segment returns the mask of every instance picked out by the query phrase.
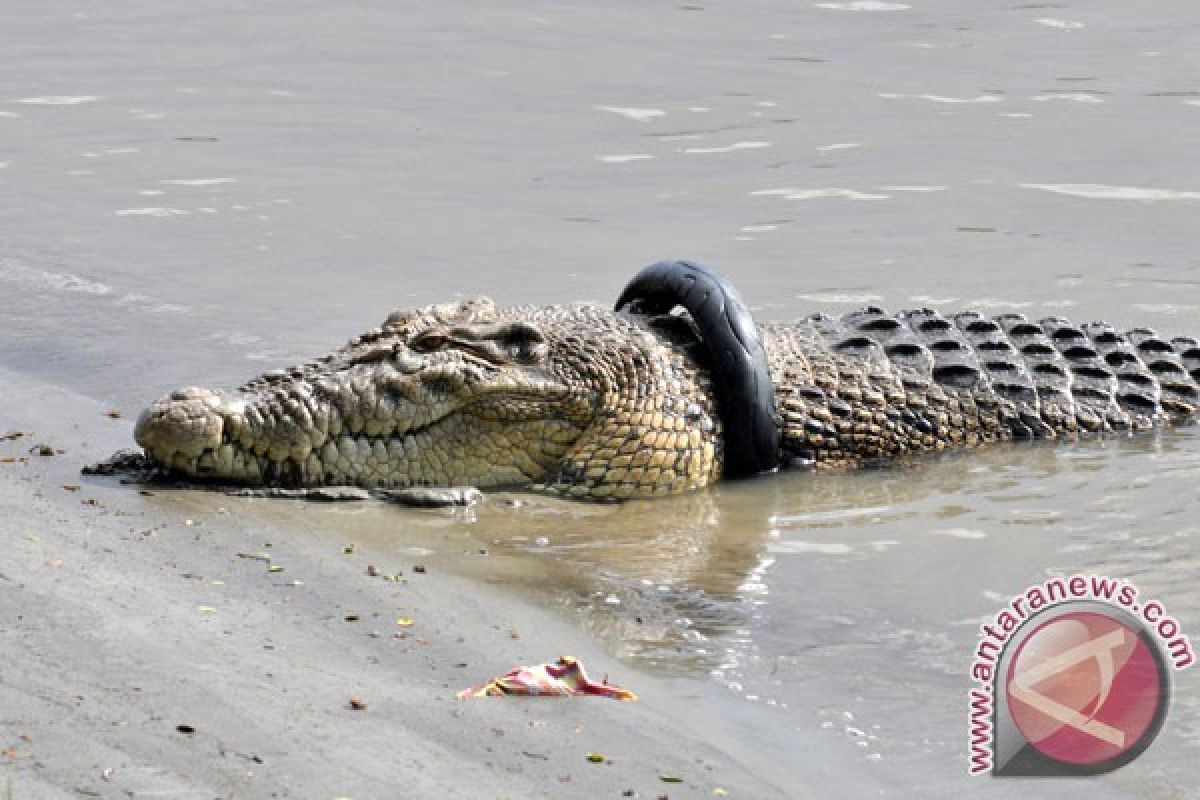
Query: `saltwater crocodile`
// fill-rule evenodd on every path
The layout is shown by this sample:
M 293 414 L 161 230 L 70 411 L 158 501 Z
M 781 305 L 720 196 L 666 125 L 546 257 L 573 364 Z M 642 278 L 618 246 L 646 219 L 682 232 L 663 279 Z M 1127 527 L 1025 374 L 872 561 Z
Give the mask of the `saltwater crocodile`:
M 1200 343 L 1190 338 L 1165 339 L 1145 327 L 1122 332 L 1103 322 L 1078 325 L 1057 317 L 1034 321 L 1016 313 L 991 318 L 972 310 L 948 316 L 927 308 L 893 314 L 872 307 L 837 318 L 819 314 L 792 324 L 753 325 L 733 290 L 713 273 L 685 261 L 649 267 L 627 290 L 617 312 L 593 305 L 499 308 L 486 298 L 399 312 L 334 352 L 290 369 L 271 371 L 232 392 L 187 387 L 162 398 L 140 416 L 134 436 L 149 458 L 188 478 L 253 486 L 306 487 L 349 485 L 364 487 L 461 486 L 533 488 L 577 498 L 613 499 L 696 490 L 723 477 L 792 465 L 842 468 L 888 462 L 909 454 L 1019 439 L 1057 438 L 1135 430 L 1194 419 L 1200 409 Z M 686 302 L 676 296 L 681 285 L 694 288 L 700 286 Z M 689 313 L 669 313 L 677 298 Z

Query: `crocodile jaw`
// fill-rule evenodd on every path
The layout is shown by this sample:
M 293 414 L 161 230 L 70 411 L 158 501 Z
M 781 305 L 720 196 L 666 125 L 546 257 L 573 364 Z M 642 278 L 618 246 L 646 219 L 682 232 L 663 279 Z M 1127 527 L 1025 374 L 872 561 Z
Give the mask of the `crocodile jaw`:
M 277 398 L 251 397 L 190 387 L 165 396 L 142 413 L 135 428 L 134 438 L 152 459 L 189 478 L 248 485 L 404 487 L 428 485 L 525 486 L 540 479 L 555 466 L 582 431 L 584 426 L 539 409 L 543 402 L 528 403 L 512 417 L 497 425 L 497 403 L 483 402 L 436 417 L 418 426 L 386 425 L 372 420 L 359 426 L 349 421 L 331 424 L 329 409 L 319 407 L 320 401 L 299 406 L 308 413 L 303 426 L 289 413 L 271 414 L 282 405 Z M 561 404 L 554 403 L 555 414 L 561 413 Z M 505 401 L 511 415 L 513 401 Z

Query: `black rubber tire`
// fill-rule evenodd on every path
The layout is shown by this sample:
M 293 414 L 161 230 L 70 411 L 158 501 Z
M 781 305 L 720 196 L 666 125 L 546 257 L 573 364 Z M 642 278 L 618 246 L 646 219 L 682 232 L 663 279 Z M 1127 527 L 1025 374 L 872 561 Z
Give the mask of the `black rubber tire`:
M 630 308 L 640 313 L 663 314 L 681 306 L 690 314 L 710 357 L 712 383 L 724 432 L 724 477 L 742 477 L 776 469 L 780 464 L 781 422 L 775 406 L 773 389 L 765 351 L 750 313 L 738 294 L 726 279 L 708 267 L 690 261 L 661 261 L 644 268 L 625 287 L 615 306 L 617 312 Z

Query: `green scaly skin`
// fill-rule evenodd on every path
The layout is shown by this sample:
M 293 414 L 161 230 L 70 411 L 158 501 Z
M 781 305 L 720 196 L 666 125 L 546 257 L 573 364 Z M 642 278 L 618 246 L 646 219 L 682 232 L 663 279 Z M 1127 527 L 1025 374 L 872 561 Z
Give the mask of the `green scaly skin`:
M 719 480 L 724 444 L 704 353 L 686 319 L 620 315 L 592 305 L 500 309 L 484 298 L 392 314 L 384 324 L 311 363 L 268 373 L 231 393 L 190 387 L 165 396 L 140 415 L 134 436 L 151 460 L 192 479 L 247 486 L 400 488 L 414 486 L 461 486 L 529 488 L 578 498 L 617 499 L 685 492 Z M 1017 439 L 1073 437 L 1080 434 L 1142 429 L 1192 419 L 1200 406 L 1200 346 L 1192 339 L 1164 340 L 1145 328 L 1121 334 L 1100 322 L 1078 328 L 1059 318 L 1033 323 L 1013 314 L 991 319 L 969 311 L 949 319 L 927 310 L 891 314 L 870 308 L 836 319 L 818 315 L 794 324 L 760 326 L 784 431 L 780 462 L 826 468 L 881 463 L 911 454 Z

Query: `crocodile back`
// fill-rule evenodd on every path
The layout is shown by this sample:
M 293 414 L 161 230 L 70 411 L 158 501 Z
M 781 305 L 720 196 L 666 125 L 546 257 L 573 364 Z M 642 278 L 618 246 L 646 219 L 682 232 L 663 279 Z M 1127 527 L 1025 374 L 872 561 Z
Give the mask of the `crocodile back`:
M 789 458 L 822 466 L 861 465 L 911 452 L 946 449 L 1016 439 L 1056 438 L 1091 433 L 1146 430 L 1162 424 L 1191 420 L 1200 412 L 1200 343 L 1191 337 L 1163 338 L 1147 327 L 1122 332 L 1103 321 L 1079 325 L 1058 316 L 1032 321 L 1017 313 L 990 317 L 970 310 L 947 317 L 929 308 L 891 314 L 873 306 L 838 317 L 816 314 L 792 325 L 765 325 L 762 330 L 784 426 L 784 450 Z

